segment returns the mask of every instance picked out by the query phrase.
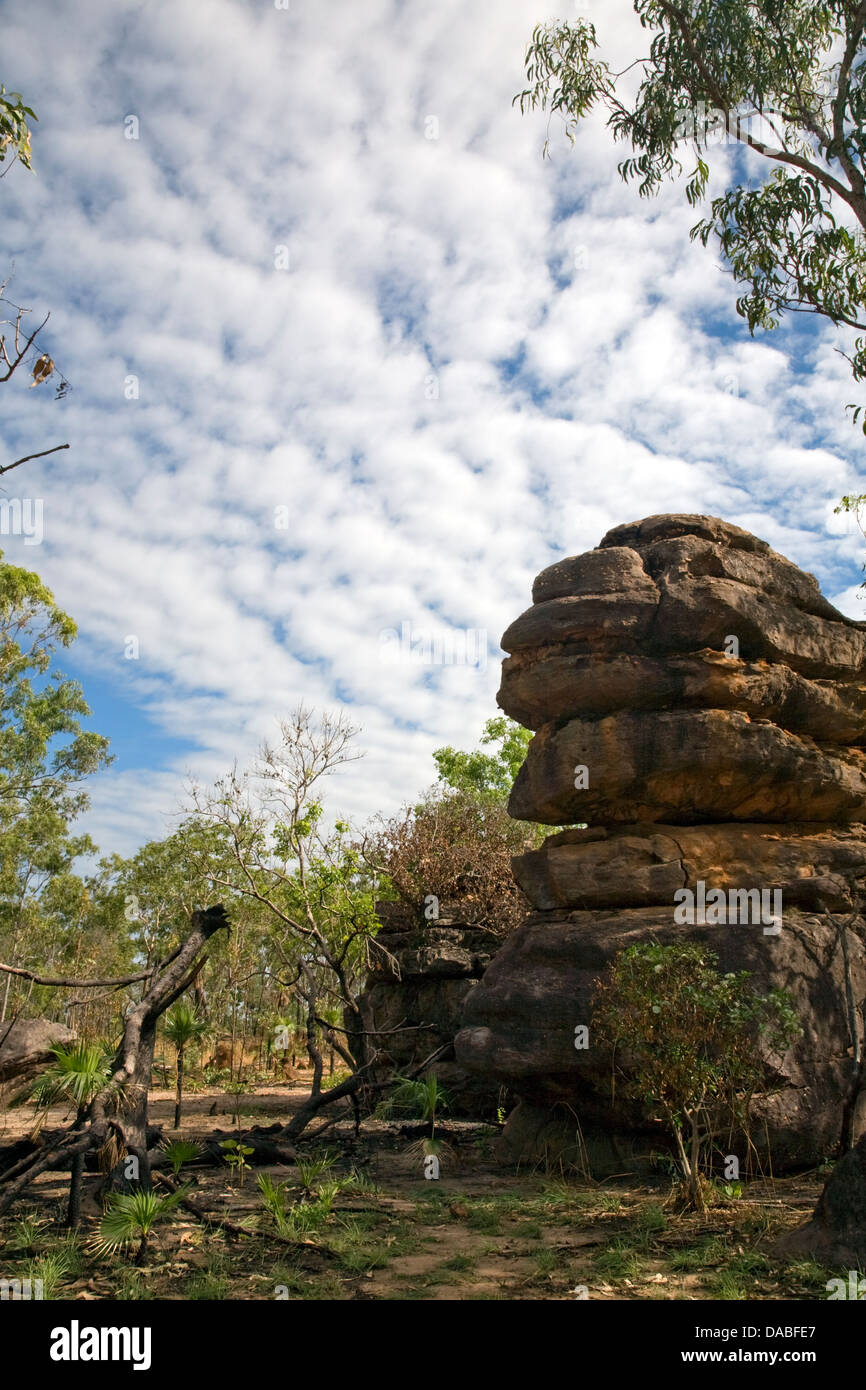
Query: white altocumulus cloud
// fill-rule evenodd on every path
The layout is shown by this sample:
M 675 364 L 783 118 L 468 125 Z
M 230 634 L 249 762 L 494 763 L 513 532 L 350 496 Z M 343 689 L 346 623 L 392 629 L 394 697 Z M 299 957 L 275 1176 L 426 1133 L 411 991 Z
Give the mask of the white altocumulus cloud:
M 36 176 L 16 170 L 1 185 L 5 254 L 22 300 L 51 309 L 50 346 L 76 388 L 61 405 L 36 392 L 7 393 L 5 452 L 69 437 L 75 451 L 31 468 L 19 490 L 45 497 L 45 543 L 39 550 L 9 538 L 8 554 L 39 569 L 81 626 L 81 662 L 188 750 L 152 768 L 127 759 L 96 782 L 91 826 L 103 847 L 125 849 L 165 828 L 188 772 L 207 778 L 247 755 L 293 705 L 349 706 L 369 755 L 335 782 L 334 800 L 355 817 L 396 806 L 431 780 L 431 750 L 445 741 L 472 744 L 496 704 L 498 635 L 527 603 L 532 576 L 552 559 L 593 546 L 610 525 L 667 509 L 714 512 L 751 528 L 808 569 L 857 617 L 861 535 L 832 505 L 857 483 L 858 441 L 841 408 L 854 393 L 828 328 L 750 340 L 733 310 L 733 285 L 688 233 L 694 216 L 676 187 L 647 203 L 617 178 L 618 152 L 595 117 L 571 151 L 558 124 L 511 106 L 523 82 L 523 49 L 534 24 L 563 10 L 542 0 L 441 0 L 434 6 L 390 0 L 291 0 L 287 9 L 251 0 L 87 0 L 81 7 L 33 7 L 16 0 L 4 7 L 4 80 L 37 106 Z M 486 633 L 487 662 L 431 666 L 410 657 L 392 638 L 407 631 L 416 639 Z M 643 40 L 627 0 L 585 1 L 618 65 L 637 55 Z M 126 635 L 139 637 L 140 661 L 123 662 Z M 728 155 L 719 151 L 714 173 L 721 188 Z M 540 159 L 549 132 L 554 158 Z

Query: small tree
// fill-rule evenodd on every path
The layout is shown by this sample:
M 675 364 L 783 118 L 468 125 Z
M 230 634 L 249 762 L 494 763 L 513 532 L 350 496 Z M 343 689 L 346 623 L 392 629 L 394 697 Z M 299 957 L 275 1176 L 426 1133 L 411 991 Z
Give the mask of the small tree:
M 174 1128 L 179 1130 L 181 1119 L 182 1107 L 185 1052 L 188 1046 L 202 1039 L 209 1030 L 209 1026 L 199 1015 L 195 1007 L 185 1000 L 180 1000 L 166 1016 L 165 1032 L 166 1036 L 176 1049 L 176 1098 L 174 1122 Z
M 223 837 L 228 849 L 228 865 L 211 869 L 211 883 L 255 907 L 267 928 L 261 966 L 283 990 L 292 991 L 302 1002 L 306 1020 L 306 1044 L 313 1070 L 310 1101 L 298 1110 L 282 1136 L 293 1141 L 319 1109 L 361 1089 L 366 1061 L 366 1042 L 357 1001 L 378 924 L 374 910 L 377 879 L 349 838 L 349 823 L 338 819 L 329 828 L 318 792 L 322 780 L 363 755 L 350 746 L 357 731 L 343 715 L 314 717 L 310 710 L 300 705 L 288 719 L 279 721 L 279 736 L 274 744 L 264 744 L 254 767 L 244 774 L 235 769 L 209 790 L 193 787 L 194 820 Z M 317 1036 L 324 1025 L 332 1046 L 353 1074 L 346 1081 L 324 1093 L 321 1086 L 323 1063 Z M 336 1027 L 321 1015 L 321 1005 L 341 1010 L 345 1044 L 336 1038 Z
M 430 895 L 441 901 L 459 899 L 464 920 L 503 936 L 526 919 L 528 904 L 512 875 L 511 858 L 535 846 L 537 839 L 535 828 L 510 818 L 501 798 L 460 789 L 442 789 L 435 785 L 419 804 L 386 821 L 371 826 L 363 841 L 363 853 L 367 863 L 385 877 L 401 900 L 419 909 Z
M 704 1212 L 706 1207 L 702 1169 L 709 1162 L 713 1136 L 725 1121 L 747 1130 L 751 1101 L 767 1074 L 763 1056 L 783 1053 L 800 1028 L 786 992 L 775 989 L 763 997 L 751 989 L 749 971 L 720 974 L 715 954 L 694 942 L 667 946 L 646 942 L 618 953 L 606 982 L 596 981 L 592 1030 L 595 1041 L 612 1050 L 614 1067 L 624 1078 L 624 1092 L 638 1100 L 667 1125 L 676 1147 L 688 1206 Z

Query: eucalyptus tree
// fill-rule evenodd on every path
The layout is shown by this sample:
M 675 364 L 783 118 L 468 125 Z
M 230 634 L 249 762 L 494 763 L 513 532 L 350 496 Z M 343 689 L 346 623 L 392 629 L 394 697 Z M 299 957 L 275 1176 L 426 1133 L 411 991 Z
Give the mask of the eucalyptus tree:
M 56 378 L 55 399 L 63 399 L 69 388 L 69 382 L 56 370 L 53 358 L 37 342 L 49 318 L 48 314 L 30 331 L 28 316 L 31 310 L 10 300 L 6 294 L 11 274 L 0 283 L 0 384 L 22 379 L 22 368 L 30 373 L 29 387 L 38 386 Z M 32 137 L 31 122 L 38 121 L 35 112 L 26 104 L 20 93 L 7 91 L 5 85 L 0 84 L 0 166 L 0 179 L 4 178 L 14 164 L 19 163 L 29 171 L 32 167 Z M 45 450 L 27 454 L 0 467 L 0 475 L 25 463 L 70 448 L 69 443 L 64 443 Z
M 691 236 L 706 245 L 712 238 L 741 291 L 736 306 L 751 331 L 774 328 L 786 313 L 815 313 L 859 334 L 866 332 L 866 187 L 863 164 L 866 137 L 866 4 L 855 0 L 634 0 L 634 9 L 647 36 L 647 50 L 624 72 L 616 72 L 602 55 L 595 25 L 588 17 L 536 26 L 526 54 L 527 88 L 515 98 L 522 110 L 539 107 L 561 115 L 571 141 L 591 111 L 604 110 L 613 139 L 631 148 L 618 167 L 625 182 L 637 182 L 641 197 L 656 194 L 667 179 L 683 177 L 687 202 L 696 206 L 708 196 L 712 153 L 724 144 L 748 156 L 733 161 L 731 186 L 710 201 L 709 213 L 693 226 Z M 856 381 L 866 379 L 866 337 L 858 336 L 847 356 Z
M 65 678 L 53 665 L 57 650 L 70 646 L 76 635 L 75 623 L 57 605 L 52 594 L 36 574 L 5 562 L 0 554 L 0 956 L 14 967 L 39 954 L 45 944 L 41 936 L 42 904 L 50 884 L 55 884 L 53 907 L 59 908 L 58 879 L 72 887 L 76 859 L 94 849 L 88 837 L 75 833 L 74 823 L 90 803 L 84 780 L 109 762 L 108 740 L 83 726 L 90 712 L 79 683 Z M 1 1012 L 8 1008 L 11 976 L 7 975 Z

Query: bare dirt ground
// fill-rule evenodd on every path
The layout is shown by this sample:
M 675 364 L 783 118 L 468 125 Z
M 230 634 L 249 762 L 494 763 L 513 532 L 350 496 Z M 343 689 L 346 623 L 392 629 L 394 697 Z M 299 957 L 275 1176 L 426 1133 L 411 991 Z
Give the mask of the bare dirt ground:
M 357 1138 L 349 1118 L 302 1146 L 299 1162 L 325 1155 L 333 1165 L 305 1186 L 301 1169 L 293 1165 L 233 1173 L 229 1168 L 188 1164 L 180 1175 L 204 1220 L 182 1209 L 154 1229 L 143 1269 L 133 1263 L 134 1246 L 108 1258 L 91 1250 L 102 1212 L 94 1197 L 97 1174 L 86 1176 L 81 1233 L 71 1236 L 61 1229 L 69 1174 L 47 1173 L 38 1178 L 0 1230 L 0 1278 L 49 1275 L 46 1297 L 84 1299 L 519 1299 L 821 1299 L 834 1272 L 808 1262 L 782 1264 L 771 1253 L 777 1234 L 807 1218 L 824 1183 L 826 1173 L 742 1184 L 741 1194 L 719 1200 L 704 1217 L 673 1214 L 669 1174 L 649 1183 L 622 1178 L 608 1183 L 563 1180 L 560 1175 L 502 1167 L 495 1160 L 496 1126 L 450 1121 L 441 1126 L 451 1148 L 442 1155 L 439 1180 L 425 1180 L 419 1147 L 398 1123 L 366 1119 Z M 304 1080 L 283 1085 L 268 1083 L 236 1099 L 211 1086 L 185 1097 L 181 1135 L 195 1141 L 219 1128 L 229 1140 L 236 1132 L 234 1106 L 238 1103 L 241 1128 L 287 1120 L 309 1093 Z M 291 1224 L 282 1237 L 265 1209 L 257 1184 L 260 1172 L 286 1187 L 286 1205 L 316 1219 L 308 1228 Z M 33 1129 L 34 1110 L 23 1106 L 0 1115 L 0 1144 L 21 1137 Z M 174 1091 L 156 1088 L 151 1094 L 150 1119 L 173 1139 Z M 66 1112 L 57 1108 L 46 1117 L 49 1128 L 66 1122 Z M 324 1217 L 328 1193 L 323 1184 L 338 1188 Z

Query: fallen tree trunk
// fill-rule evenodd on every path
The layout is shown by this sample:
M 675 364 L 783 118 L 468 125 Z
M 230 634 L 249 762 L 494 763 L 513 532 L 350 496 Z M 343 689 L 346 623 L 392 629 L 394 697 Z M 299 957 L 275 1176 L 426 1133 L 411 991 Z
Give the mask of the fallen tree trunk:
M 0 1215 L 6 1212 L 35 1177 L 49 1168 L 64 1168 L 91 1150 L 98 1149 L 106 1171 L 106 1188 L 128 1188 L 135 1180 L 147 1189 L 150 1185 L 150 1165 L 148 1151 L 147 1098 L 150 1085 L 157 1024 L 161 1015 L 190 987 L 206 961 L 199 956 L 212 934 L 230 925 L 224 908 L 220 905 L 192 914 L 192 931 L 167 961 L 152 971 L 147 991 L 128 1015 L 110 1077 L 88 1107 L 83 1131 L 79 1123 L 72 1125 L 58 1145 L 50 1145 L 33 1156 L 33 1161 L 1 1190 Z

